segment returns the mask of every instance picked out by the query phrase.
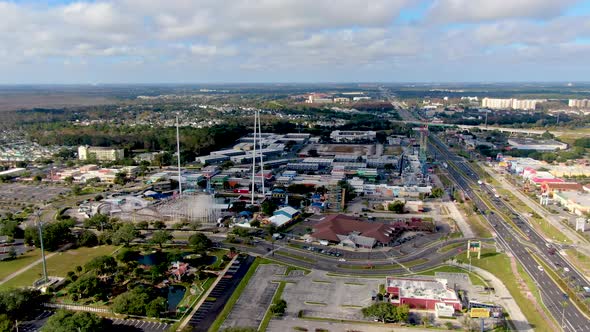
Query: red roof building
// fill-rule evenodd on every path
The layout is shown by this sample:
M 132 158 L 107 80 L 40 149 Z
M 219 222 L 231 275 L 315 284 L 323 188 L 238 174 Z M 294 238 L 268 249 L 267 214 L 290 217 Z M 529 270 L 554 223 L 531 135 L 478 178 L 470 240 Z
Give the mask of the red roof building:
M 541 189 L 543 193 L 553 194 L 553 192 L 558 191 L 556 192 L 569 191 L 583 191 L 583 187 L 581 184 L 574 182 L 558 182 L 554 183 L 550 182 L 546 182 L 541 185 Z
M 405 222 L 400 222 L 389 224 L 377 222 L 366 221 L 350 216 L 340 214 L 338 215 L 328 215 L 320 222 L 313 227 L 312 238 L 354 247 L 371 248 L 378 244 L 386 246 L 404 231 L 433 231 L 433 224 L 416 220 Z

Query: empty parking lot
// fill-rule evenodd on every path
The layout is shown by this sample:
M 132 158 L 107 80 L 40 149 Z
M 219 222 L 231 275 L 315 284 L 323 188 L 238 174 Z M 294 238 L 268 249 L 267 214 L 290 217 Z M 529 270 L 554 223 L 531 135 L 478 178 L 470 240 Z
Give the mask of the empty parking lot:
M 274 295 L 279 285 L 276 280 L 282 278 L 286 270 L 284 266 L 269 264 L 261 264 L 257 269 L 251 280 L 246 287 L 227 318 L 222 325 L 222 330 L 231 327 L 252 327 L 257 328 L 260 324 L 266 312 L 272 301 Z

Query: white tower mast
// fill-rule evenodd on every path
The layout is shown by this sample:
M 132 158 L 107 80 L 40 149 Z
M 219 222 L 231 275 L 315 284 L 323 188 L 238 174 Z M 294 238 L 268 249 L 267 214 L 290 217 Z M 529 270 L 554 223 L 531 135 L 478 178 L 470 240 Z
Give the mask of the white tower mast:
M 256 175 L 255 177 L 256 157 L 256 141 L 257 121 L 257 117 L 255 112 L 254 117 L 254 130 L 253 134 L 254 134 L 253 138 L 254 138 L 253 144 L 252 165 L 252 185 L 251 200 L 251 204 L 254 205 L 255 187 L 255 181 Z
M 265 195 L 265 185 L 264 180 L 265 182 L 264 168 L 263 155 L 262 151 L 263 149 L 262 142 L 261 127 L 260 112 L 258 109 L 257 113 L 258 117 L 258 132 L 259 136 L 260 152 L 260 160 L 261 176 L 262 188 L 262 192 L 263 198 Z
M 177 153 L 178 173 L 179 193 L 179 198 L 182 194 L 182 186 L 181 173 L 180 154 L 179 134 L 179 124 L 178 115 L 176 118 L 176 129 L 177 149 Z

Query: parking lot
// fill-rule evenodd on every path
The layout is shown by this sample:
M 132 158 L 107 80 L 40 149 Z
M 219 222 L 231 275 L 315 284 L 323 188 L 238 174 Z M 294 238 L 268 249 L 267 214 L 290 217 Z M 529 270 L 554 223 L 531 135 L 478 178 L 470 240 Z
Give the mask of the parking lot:
M 360 309 L 371 304 L 373 294 L 378 291 L 380 285 L 386 281 L 382 278 L 329 277 L 324 271 L 313 270 L 311 273 L 294 278 L 290 277 L 290 281 L 295 281 L 295 283 L 287 283 L 282 296 L 288 304 L 286 316 L 296 317 L 301 309 L 305 316 L 339 319 L 362 320 L 363 317 Z
M 28 185 L 14 183 L 4 183 L 0 185 L 0 214 L 9 212 L 13 213 L 21 210 L 29 204 L 36 204 L 51 200 L 60 194 L 69 192 L 69 189 L 63 187 L 43 184 L 37 185 L 32 184 Z
M 138 331 L 151 332 L 155 332 L 166 331 L 170 326 L 169 324 L 158 322 L 151 322 L 139 320 L 131 319 L 113 319 L 112 322 L 114 327 L 117 328 L 131 327 Z
M 209 297 L 199 308 L 194 314 L 189 321 L 189 325 L 191 326 L 193 331 L 208 331 L 209 328 L 223 308 L 225 304 L 250 267 L 254 260 L 253 256 L 248 256 L 245 258 L 240 258 L 240 261 L 236 260 L 228 270 L 224 277 L 218 282 L 209 295 Z
M 267 310 L 271 303 L 279 284 L 275 281 L 283 276 L 287 268 L 283 266 L 268 264 L 263 264 L 258 267 L 252 278 L 253 282 L 249 282 L 227 318 L 223 324 L 221 330 L 232 327 L 253 327 L 257 328 L 260 324 Z

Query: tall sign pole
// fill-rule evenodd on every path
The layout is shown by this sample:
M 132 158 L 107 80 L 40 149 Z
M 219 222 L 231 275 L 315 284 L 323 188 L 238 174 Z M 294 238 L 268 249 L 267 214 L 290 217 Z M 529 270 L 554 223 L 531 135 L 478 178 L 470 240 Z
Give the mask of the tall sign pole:
M 48 277 L 46 264 L 46 260 L 45 256 L 43 239 L 42 230 L 42 223 L 40 218 L 41 212 L 37 211 L 37 215 L 38 223 L 37 221 L 40 240 L 41 251 L 42 261 L 43 272 L 44 282 L 47 283 L 48 281 Z
M 256 176 L 255 172 L 256 162 L 256 142 L 257 122 L 257 116 L 255 111 L 254 116 L 254 128 L 253 135 L 254 133 L 253 140 L 253 144 L 252 165 L 252 181 L 251 204 L 254 205 L 255 191 L 255 182 Z
M 179 193 L 179 197 L 182 196 L 182 186 L 181 171 L 180 156 L 180 152 L 179 133 L 179 120 L 177 115 L 176 120 L 176 130 L 177 150 L 177 154 L 178 174 Z

